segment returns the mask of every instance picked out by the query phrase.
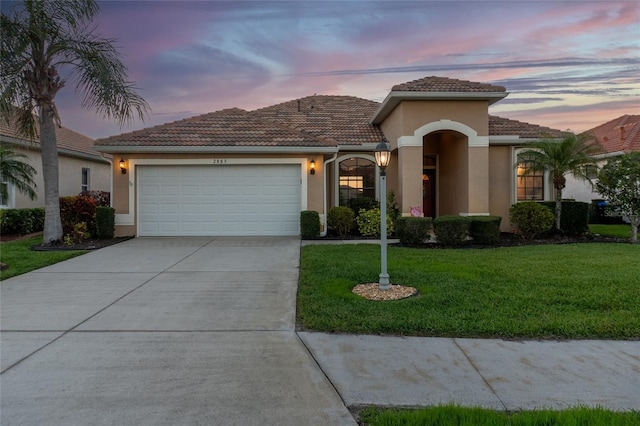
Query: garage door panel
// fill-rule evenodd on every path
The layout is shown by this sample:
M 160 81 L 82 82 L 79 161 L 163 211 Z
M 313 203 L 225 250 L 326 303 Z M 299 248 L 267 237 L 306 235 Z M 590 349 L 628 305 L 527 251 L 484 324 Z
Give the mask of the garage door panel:
M 226 236 L 243 235 L 299 235 L 300 191 L 300 165 L 273 165 L 184 166 L 139 166 L 139 236 L 198 235 L 222 235 Z

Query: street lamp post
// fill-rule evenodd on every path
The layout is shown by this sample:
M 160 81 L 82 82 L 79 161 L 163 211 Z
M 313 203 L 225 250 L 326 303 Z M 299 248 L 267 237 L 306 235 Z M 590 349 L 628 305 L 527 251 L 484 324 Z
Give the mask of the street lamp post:
M 387 248 L 386 205 L 386 168 L 389 163 L 391 154 L 389 146 L 386 140 L 384 138 L 376 147 L 374 152 L 376 163 L 380 169 L 380 189 L 381 237 L 381 272 L 379 276 L 379 290 L 385 291 L 389 289 L 389 276 L 387 272 Z

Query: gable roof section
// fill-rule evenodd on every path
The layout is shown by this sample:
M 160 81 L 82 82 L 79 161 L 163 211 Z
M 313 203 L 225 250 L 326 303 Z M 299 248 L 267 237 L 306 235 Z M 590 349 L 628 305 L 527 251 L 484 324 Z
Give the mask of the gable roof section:
M 378 144 L 384 136 L 380 128 L 369 123 L 371 117 L 380 105 L 379 103 L 372 101 L 350 96 L 338 96 L 314 95 L 263 108 L 250 112 L 251 115 L 272 121 L 299 130 L 303 130 L 311 134 L 329 139 L 342 146 L 347 145 Z
M 288 148 L 303 147 L 310 150 L 317 149 L 327 151 L 336 146 L 334 142 L 325 137 L 313 135 L 303 130 L 296 130 L 279 123 L 267 121 L 238 108 L 231 108 L 189 118 L 95 141 L 102 151 L 133 152 L 142 151 L 178 152 L 183 150 L 198 151 L 216 151 L 216 148 L 225 148 L 232 152 L 234 147 L 239 151 L 250 149 L 259 151 L 261 147 L 278 148 Z
M 624 115 L 607 122 L 583 133 L 592 135 L 597 140 L 607 153 L 614 153 L 623 152 L 628 153 L 634 151 L 640 151 L 640 115 Z
M 97 160 L 106 161 L 103 154 L 94 149 L 94 140 L 85 135 L 67 128 L 55 126 L 55 130 L 58 149 L 60 154 L 75 156 Z M 19 134 L 16 126 L 10 126 L 4 119 L 0 119 L 0 138 L 4 142 L 29 148 L 34 148 L 39 150 L 40 146 L 39 140 L 31 141 Z M 36 133 L 38 138 L 39 132 L 39 125 L 37 124 Z
M 486 101 L 490 105 L 506 97 L 508 93 L 504 87 L 489 84 L 442 77 L 431 76 L 396 85 L 392 89 L 371 119 L 372 124 L 379 124 L 403 101 L 418 101 L 423 100 L 435 101 L 444 100 L 469 101 Z
M 537 139 L 545 137 L 562 137 L 562 132 L 556 129 L 505 118 L 492 115 L 489 115 L 489 136 L 511 136 L 516 135 L 524 139 Z
M 450 93 L 506 93 L 505 87 L 501 86 L 497 86 L 489 84 L 442 77 L 431 76 L 411 81 L 393 86 L 391 90 L 402 92 L 408 91 L 425 92 Z

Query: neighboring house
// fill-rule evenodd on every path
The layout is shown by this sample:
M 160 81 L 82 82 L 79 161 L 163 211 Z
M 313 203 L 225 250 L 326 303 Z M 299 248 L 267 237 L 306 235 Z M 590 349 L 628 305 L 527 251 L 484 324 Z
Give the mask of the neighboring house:
M 402 215 L 410 215 L 411 206 L 422 206 L 426 216 L 457 215 L 498 215 L 503 217 L 502 229 L 510 229 L 508 214 L 510 205 L 521 199 L 553 199 L 549 180 L 542 176 L 519 177 L 515 165 L 519 148 L 544 135 L 560 136 L 557 130 L 489 115 L 489 106 L 509 95 L 504 87 L 440 77 L 429 77 L 394 86 L 383 103 L 347 96 L 310 96 L 255 110 L 227 109 L 96 141 L 96 150 L 114 155 L 114 171 L 122 159 L 126 174 L 113 172 L 113 197 L 118 235 L 158 236 L 185 235 L 298 235 L 300 210 L 317 210 L 323 222 L 331 206 L 348 204 L 349 199 L 362 195 L 378 198 L 379 171 L 374 163 L 373 149 L 385 137 L 392 148 L 392 159 L 387 171 L 388 189 L 395 191 Z
M 587 131 L 583 133 L 590 135 L 602 146 L 604 153 L 598 156 L 601 160 L 597 163 L 599 167 L 603 166 L 609 158 L 611 158 L 635 151 L 640 151 L 640 115 L 624 115 Z M 563 191 L 563 197 L 589 203 L 593 200 L 597 200 L 602 199 L 602 196 L 593 190 L 591 183 L 577 180 L 571 176 L 567 177 L 566 187 Z M 595 178 L 598 172 L 594 169 L 591 178 Z
M 111 156 L 93 150 L 93 139 L 64 127 L 57 127 L 56 132 L 58 149 L 59 173 L 59 188 L 60 196 L 67 196 L 76 195 L 85 190 L 98 190 L 110 192 L 111 184 Z M 37 185 L 37 198 L 31 201 L 28 196 L 17 191 L 0 176 L 0 185 L 7 185 L 9 198 L 0 200 L 0 209 L 19 208 L 44 207 L 44 185 L 42 173 L 42 161 L 39 140 L 33 142 L 19 135 L 14 127 L 7 125 L 6 121 L 0 119 L 0 143 L 7 145 L 14 151 L 24 153 L 28 158 L 27 162 L 36 169 L 37 175 L 33 177 Z

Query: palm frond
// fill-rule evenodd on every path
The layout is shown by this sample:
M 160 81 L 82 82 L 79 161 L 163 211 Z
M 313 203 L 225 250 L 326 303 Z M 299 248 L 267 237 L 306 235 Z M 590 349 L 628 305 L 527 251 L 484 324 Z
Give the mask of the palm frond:
M 7 182 L 13 184 L 18 191 L 27 195 L 33 200 L 37 197 L 36 191 L 37 186 L 33 178 L 37 173 L 36 169 L 27 163 L 28 157 L 22 153 L 16 152 L 4 145 L 0 145 L 0 176 Z M 2 195 L 6 197 L 7 193 Z

